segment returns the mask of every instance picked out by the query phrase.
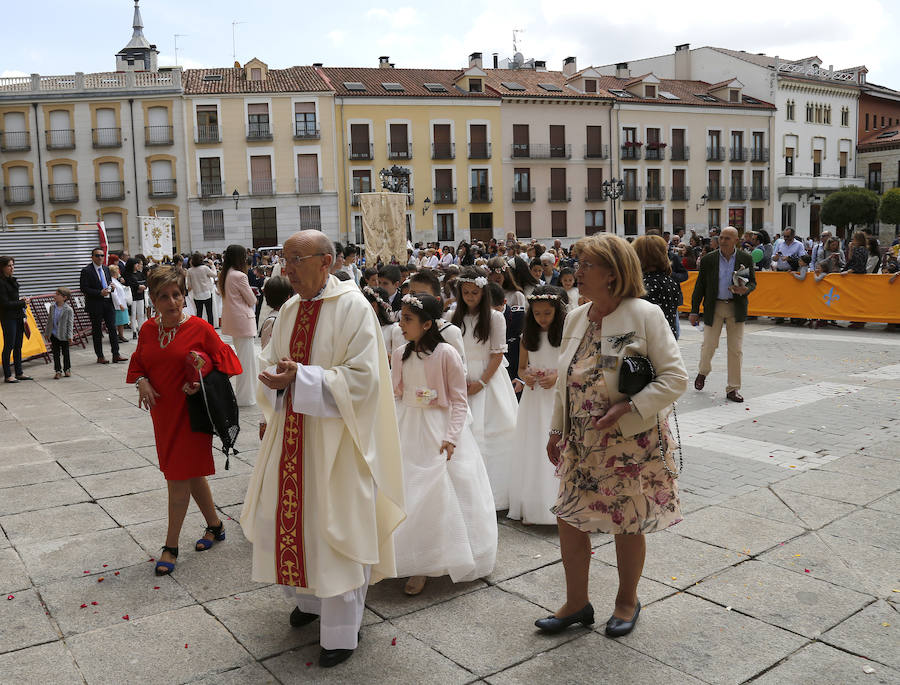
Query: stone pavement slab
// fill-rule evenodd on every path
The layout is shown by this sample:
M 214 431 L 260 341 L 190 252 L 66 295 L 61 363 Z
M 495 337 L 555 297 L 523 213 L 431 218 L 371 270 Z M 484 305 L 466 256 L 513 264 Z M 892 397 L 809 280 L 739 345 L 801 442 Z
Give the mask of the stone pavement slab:
M 830 462 L 822 466 L 822 470 L 854 475 L 873 480 L 884 480 L 890 482 L 896 482 L 900 477 L 900 461 L 882 458 L 871 455 L 867 455 L 856 453 Z
M 827 498 L 795 492 L 787 489 L 780 489 L 777 496 L 802 522 L 802 526 L 808 529 L 817 530 L 852 511 L 856 508 L 854 505 Z
M 10 540 L 17 545 L 28 545 L 116 527 L 116 522 L 107 515 L 101 507 L 93 503 L 84 502 L 75 504 L 31 511 L 0 517 L 0 523 Z
M 0 467 L 0 496 L 4 495 L 2 489 L 23 485 L 28 485 L 68 479 L 69 475 L 56 462 L 37 462 L 37 463 Z
M 36 592 L 30 588 L 3 596 L 0 600 L 0 653 L 8 652 L 43 643 L 58 640 L 58 635 L 44 609 Z
M 781 660 L 807 642 L 804 638 L 734 611 L 727 611 L 722 607 L 690 594 L 678 594 L 655 603 L 642 612 L 634 631 L 620 640 L 621 644 L 628 646 L 679 671 L 699 676 L 707 683 L 743 683 Z
M 167 518 L 167 489 L 157 489 L 143 492 L 100 499 L 97 502 L 119 526 L 128 526 Z M 192 498 L 187 513 L 200 512 Z
M 31 586 L 31 581 L 27 574 L 26 570 L 15 549 L 10 548 L 0 549 L 0 594 L 4 597 L 12 592 L 30 588 Z
M 51 484 L 40 484 L 28 485 L 5 489 L 0 497 L 0 516 L 64 505 L 90 501 L 92 498 L 74 479 L 69 478 Z
M 121 621 L 116 625 L 73 636 L 67 641 L 88 685 L 118 685 L 149 680 L 160 683 L 186 682 L 250 662 L 250 656 L 217 620 L 197 605 L 136 620 Z
M 845 685 L 884 685 L 900 683 L 900 672 L 873 663 L 862 657 L 849 654 L 821 643 L 811 643 L 789 657 L 782 663 L 753 681 L 753 685 L 822 685 L 825 677 L 830 682 Z M 873 674 L 867 674 L 862 669 L 867 666 L 875 669 Z
M 900 622 L 897 608 L 884 601 L 877 601 L 843 622 L 820 637 L 822 641 L 900 670 Z
M 229 671 L 217 673 L 214 675 L 191 681 L 191 685 L 276 685 L 280 682 L 260 664 L 255 662 Z
M 424 591 L 418 595 L 410 596 L 405 594 L 404 589 L 406 578 L 386 579 L 368 589 L 366 597 L 366 605 L 380 616 L 387 618 L 394 618 L 415 612 L 432 605 L 487 587 L 486 583 L 481 580 L 463 583 L 453 583 L 447 575 L 437 578 L 428 578 Z
M 560 560 L 560 551 L 558 546 L 526 533 L 507 525 L 498 525 L 498 545 L 496 566 L 492 574 L 487 578 L 490 582 L 495 583 L 535 569 Z
M 69 685 L 82 682 L 80 674 L 71 655 L 63 642 L 54 642 L 0 655 L 0 673 L 6 683 L 40 683 L 40 685 Z
M 878 511 L 867 509 L 863 509 L 855 512 L 824 527 L 821 533 L 847 538 L 865 543 L 874 547 L 894 551 L 900 551 L 900 514 Z
M 611 683 L 618 685 L 644 685 L 648 683 L 670 683 L 682 685 L 699 685 L 703 682 L 623 645 L 619 642 L 594 633 L 589 633 L 549 651 L 540 653 L 533 658 L 499 673 L 487 677 L 486 681 L 494 685 L 532 685 L 536 683 Z
M 680 535 L 735 551 L 753 555 L 799 535 L 805 532 L 802 528 L 719 506 L 712 506 L 697 512 L 677 525 L 674 530 Z
M 895 492 L 867 505 L 867 508 L 880 511 L 884 511 L 894 513 L 900 510 L 900 490 Z
M 74 477 L 78 477 L 129 469 L 134 469 L 147 466 L 147 460 L 132 450 L 126 449 L 120 449 L 112 452 L 77 454 L 69 456 L 59 456 L 57 460 L 59 464 L 69 474 Z
M 149 465 L 122 471 L 84 476 L 77 478 L 82 487 L 95 499 L 111 497 L 165 488 L 165 478 L 159 469 Z
M 864 505 L 881 497 L 897 489 L 896 481 L 890 482 L 883 480 L 873 480 L 866 478 L 848 478 L 846 474 L 819 470 L 811 470 L 772 486 L 776 494 L 784 491 L 799 492 L 804 494 L 813 495 L 857 505 Z
M 363 683 L 390 683 L 394 685 L 420 685 L 424 683 L 438 683 L 449 685 L 461 685 L 475 680 L 473 674 L 456 664 L 448 657 L 407 632 L 400 626 L 385 622 L 365 630 L 358 648 L 352 658 L 340 666 L 330 669 L 318 668 L 318 657 L 320 648 L 317 644 L 294 650 L 264 661 L 263 665 L 285 685 L 317 683 L 356 685 Z

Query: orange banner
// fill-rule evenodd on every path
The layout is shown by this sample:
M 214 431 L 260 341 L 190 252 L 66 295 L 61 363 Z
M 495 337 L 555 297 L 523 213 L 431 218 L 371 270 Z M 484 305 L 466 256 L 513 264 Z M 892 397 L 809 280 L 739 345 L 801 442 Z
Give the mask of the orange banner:
M 890 275 L 882 274 L 830 274 L 817 283 L 811 271 L 803 281 L 796 279 L 791 272 L 756 272 L 757 288 L 749 295 L 748 315 L 853 321 L 900 323 L 900 277 L 893 284 L 889 283 Z M 692 270 L 687 281 L 681 284 L 684 302 L 679 311 L 690 312 L 691 300 L 698 272 Z
M 24 338 L 22 349 L 22 357 L 23 359 L 44 354 L 47 352 L 42 333 L 38 327 L 35 320 L 30 305 L 26 311 L 27 320 L 30 330 L 30 335 Z M 2 330 L 0 330 L 0 348 L 2 348 L 3 342 Z

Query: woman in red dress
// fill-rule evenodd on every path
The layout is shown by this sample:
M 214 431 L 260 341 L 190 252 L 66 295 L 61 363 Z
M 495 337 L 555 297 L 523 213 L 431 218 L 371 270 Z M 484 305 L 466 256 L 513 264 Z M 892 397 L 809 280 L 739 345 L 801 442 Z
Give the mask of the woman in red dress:
M 168 489 L 168 528 L 166 541 L 156 567 L 156 575 L 166 575 L 174 570 L 180 531 L 192 496 L 208 523 L 205 534 L 196 544 L 197 552 L 209 549 L 214 543 L 225 539 L 223 525 L 218 516 L 206 477 L 215 473 L 212 451 L 212 434 L 191 431 L 186 397 L 199 391 L 199 383 L 188 378 L 185 359 L 191 350 L 206 352 L 217 370 L 229 375 L 241 374 L 242 368 L 232 349 L 221 340 L 211 325 L 201 318 L 187 315 L 183 310 L 186 292 L 184 273 L 167 266 L 154 268 L 147 281 L 150 298 L 157 313 L 155 317 L 146 321 L 140 330 L 137 348 L 131 358 L 126 382 L 136 384 L 139 395 L 139 405 L 150 410 L 160 468 L 166 478 Z

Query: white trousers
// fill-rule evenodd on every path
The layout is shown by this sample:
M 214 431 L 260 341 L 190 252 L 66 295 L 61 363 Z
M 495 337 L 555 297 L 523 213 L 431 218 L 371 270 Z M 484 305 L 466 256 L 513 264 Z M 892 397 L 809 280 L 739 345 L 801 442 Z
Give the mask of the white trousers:
M 145 300 L 134 300 L 132 307 L 133 311 L 132 324 L 132 331 L 135 333 L 139 332 L 141 327 L 146 320 Z
M 238 406 L 246 407 L 255 405 L 258 372 L 257 357 L 253 337 L 234 337 L 233 342 L 236 354 L 241 364 L 243 372 L 235 377 L 235 395 Z
M 333 597 L 321 598 L 311 594 L 298 592 L 296 588 L 289 586 L 283 586 L 286 598 L 297 606 L 301 612 L 315 614 L 320 617 L 320 646 L 325 649 L 356 649 L 365 605 L 365 601 L 371 570 L 370 566 L 364 566 L 365 583 L 355 589 Z

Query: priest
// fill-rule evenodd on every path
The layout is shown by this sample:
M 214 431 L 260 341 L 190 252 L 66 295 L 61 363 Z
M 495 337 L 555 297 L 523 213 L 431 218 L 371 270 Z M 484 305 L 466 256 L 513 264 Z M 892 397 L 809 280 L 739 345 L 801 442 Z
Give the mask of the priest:
M 396 574 L 391 533 L 405 517 L 399 437 L 383 338 L 373 310 L 353 281 L 341 281 L 329 274 L 335 255 L 333 243 L 320 231 L 308 230 L 296 233 L 284 243 L 284 270 L 296 294 L 282 306 L 269 343 L 263 351 L 258 399 L 266 421 L 262 441 L 241 515 L 242 530 L 253 545 L 252 578 L 257 582 L 282 584 L 294 608 L 289 623 L 296 627 L 320 620 L 320 665 L 328 668 L 348 659 L 356 648 L 368 584 Z

